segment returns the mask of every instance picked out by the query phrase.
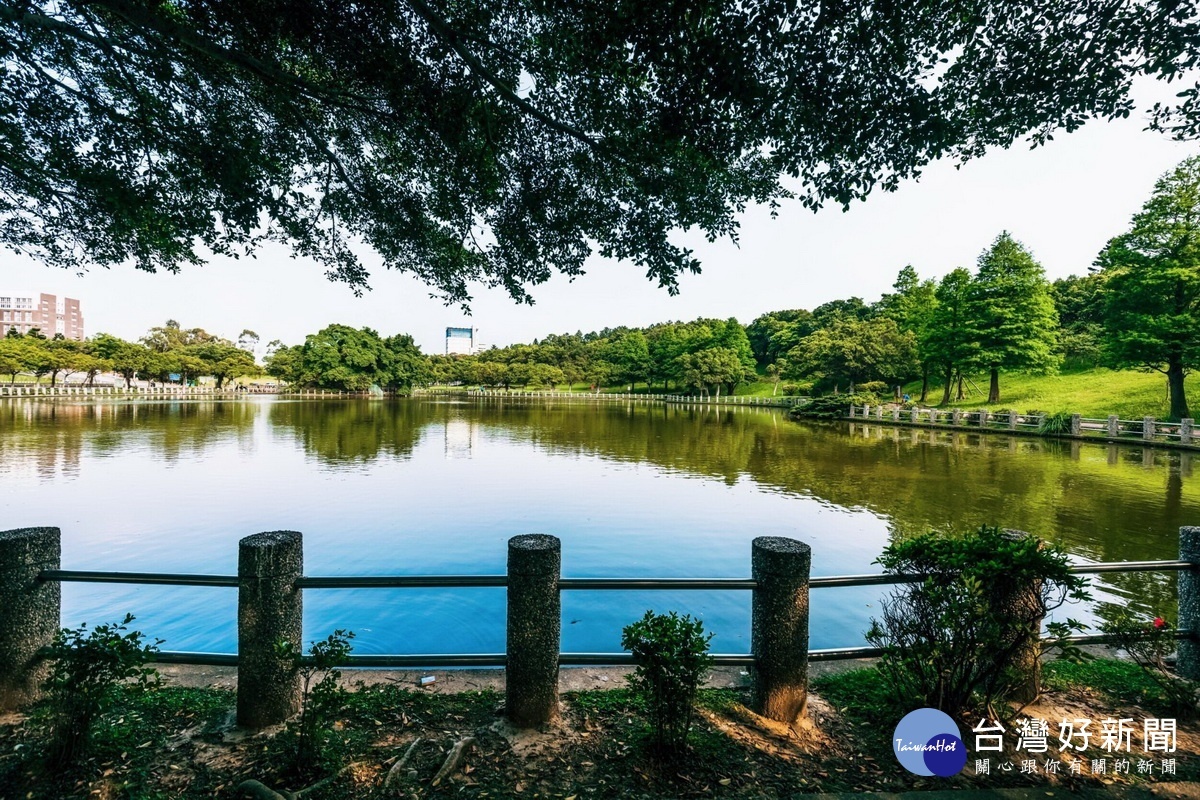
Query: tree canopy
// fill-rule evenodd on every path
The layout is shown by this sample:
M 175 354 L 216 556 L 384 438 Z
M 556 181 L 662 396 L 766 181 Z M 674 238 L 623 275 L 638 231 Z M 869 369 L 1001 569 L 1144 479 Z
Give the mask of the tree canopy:
M 736 237 L 739 210 L 796 195 L 808 208 L 865 198 L 874 188 L 892 189 L 938 157 L 969 158 L 1027 136 L 1037 143 L 1092 118 L 1131 114 L 1130 85 L 1136 77 L 1178 78 L 1200 60 L 1200 27 L 1194 2 L 1002 2 L 735 3 L 727 0 L 585 3 L 502 3 L 478 0 L 435 6 L 423 0 L 347 4 L 325 0 L 20 0 L 0 5 L 0 243 L 51 264 L 73 268 L 130 263 L 143 270 L 177 270 L 214 253 L 239 255 L 275 239 L 357 289 L 369 280 L 355 244 L 373 248 L 385 266 L 414 273 L 450 302 L 467 303 L 473 282 L 502 287 L 519 301 L 556 271 L 576 276 L 592 252 L 635 262 L 668 291 L 700 265 L 692 252 L 670 239 L 676 230 L 697 229 L 711 238 Z M 1173 106 L 1156 108 L 1155 123 L 1182 136 L 1200 135 L 1200 102 L 1193 88 Z

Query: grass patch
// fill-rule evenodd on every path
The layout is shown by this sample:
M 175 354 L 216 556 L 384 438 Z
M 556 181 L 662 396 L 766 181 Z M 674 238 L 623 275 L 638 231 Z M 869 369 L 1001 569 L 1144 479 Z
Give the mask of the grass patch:
M 1172 716 L 1171 708 L 1161 687 L 1138 665 L 1129 661 L 1101 658 L 1082 663 L 1050 662 L 1045 665 L 1044 674 L 1047 688 L 1063 691 L 1083 691 L 1097 693 L 1110 702 L 1136 704 L 1156 713 Z
M 1036 409 L 1051 413 L 1062 411 L 1094 418 L 1104 418 L 1113 413 L 1124 419 L 1141 419 L 1144 415 L 1166 420 L 1169 411 L 1165 377 L 1159 374 L 1097 368 L 1045 376 L 1003 372 L 1000 377 L 1001 403 L 987 405 L 988 376 L 982 373 L 970 376 L 978 392 L 966 386 L 971 393 L 963 401 L 953 401 L 945 406 L 973 409 L 1013 409 L 1021 412 Z M 1200 408 L 1200 386 L 1193 378 L 1186 385 L 1190 405 L 1194 409 Z M 928 399 L 931 404 L 939 404 L 942 396 L 942 384 L 931 380 Z M 919 397 L 921 383 L 917 381 L 906 386 L 904 391 L 914 398 Z

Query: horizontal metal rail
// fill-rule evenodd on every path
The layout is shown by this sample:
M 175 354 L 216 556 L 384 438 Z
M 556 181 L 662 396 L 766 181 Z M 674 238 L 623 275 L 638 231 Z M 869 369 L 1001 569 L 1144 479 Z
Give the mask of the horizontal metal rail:
M 318 589 L 394 588 L 502 588 L 507 586 L 507 575 L 414 575 L 410 576 L 305 576 L 296 581 L 297 588 Z M 563 578 L 559 580 L 559 590 L 753 590 L 758 584 L 751 578 L 637 578 L 590 577 L 586 578 Z M 218 575 L 68 570 L 42 570 L 40 580 L 47 581 L 224 587 L 238 587 L 237 575 Z M 1154 571 L 1178 571 L 1196 568 L 1196 564 L 1180 560 L 1152 560 L 1072 564 L 1069 572 L 1076 574 L 1127 573 Z M 809 582 L 810 588 L 833 588 L 910 583 L 922 580 L 921 576 L 906 574 L 873 573 L 869 574 L 812 577 Z
M 745 590 L 757 588 L 754 579 L 730 578 L 561 578 L 558 583 L 560 590 L 670 590 L 674 589 L 687 590 Z
M 197 586 L 238 587 L 238 576 L 165 573 L 152 573 L 105 571 L 59 570 L 43 570 L 38 577 L 43 581 L 108 583 Z
M 507 575 L 475 575 L 419 576 L 326 576 L 302 577 L 295 584 L 300 588 L 334 588 L 338 589 L 359 588 L 424 588 L 431 587 L 454 588 L 507 587 Z
M 1176 571 L 1196 568 L 1199 565 L 1186 561 L 1176 560 L 1168 561 L 1136 561 L 1072 564 L 1068 571 L 1077 574 L 1126 573 L 1152 571 Z
M 345 666 L 351 668 L 411 668 L 504 667 L 508 659 L 504 653 L 483 654 L 384 654 L 350 655 Z M 161 651 L 155 657 L 156 663 L 214 666 L 237 666 L 239 658 L 236 654 L 172 651 Z M 566 667 L 591 666 L 632 666 L 636 663 L 631 653 L 593 652 L 564 652 L 559 655 L 559 665 Z M 856 647 L 818 649 L 809 650 L 809 663 L 875 658 L 883 656 L 883 648 L 860 646 Z M 754 666 L 756 662 L 753 654 L 712 654 L 712 661 L 715 666 Z M 1109 645 L 1117 642 L 1119 637 L 1109 634 L 1078 634 L 1064 638 L 1068 642 L 1081 645 Z M 1191 631 L 1171 631 L 1171 639 L 1180 640 L 1192 638 Z M 311 662 L 310 658 L 304 657 L 303 662 Z

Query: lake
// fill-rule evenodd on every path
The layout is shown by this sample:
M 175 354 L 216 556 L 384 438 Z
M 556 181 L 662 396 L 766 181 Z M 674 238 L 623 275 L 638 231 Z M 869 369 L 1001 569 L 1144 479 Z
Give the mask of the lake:
M 1191 453 L 1146 448 L 840 423 L 796 423 L 775 409 L 678 407 L 646 402 L 478 400 L 285 400 L 264 397 L 233 401 L 72 403 L 25 400 L 0 401 L 0 528 L 54 525 L 63 528 L 63 568 L 235 574 L 238 538 L 264 530 L 290 529 L 304 532 L 306 575 L 503 574 L 508 537 L 526 532 L 560 536 L 565 577 L 748 577 L 751 539 L 766 535 L 797 537 L 813 546 L 813 575 L 877 572 L 872 563 L 893 535 L 934 528 L 967 529 L 986 523 L 1025 530 L 1064 546 L 1081 560 L 1175 559 L 1179 525 L 1200 524 L 1200 498 Z M 305 641 L 341 628 L 355 631 L 358 653 L 503 652 L 505 638 L 503 589 L 306 590 Z M 164 640 L 163 649 L 233 653 L 236 641 L 236 589 L 64 584 L 64 624 L 101 623 L 134 612 L 138 629 Z M 689 611 L 715 632 L 714 652 L 749 651 L 749 592 L 567 592 L 563 595 L 563 650 L 619 651 L 620 628 L 649 609 Z M 867 587 L 814 590 L 811 642 L 814 648 L 858 646 L 885 589 Z M 1105 577 L 1096 592 L 1101 617 L 1107 605 L 1131 603 L 1145 611 L 1175 608 L 1175 575 L 1140 573 Z

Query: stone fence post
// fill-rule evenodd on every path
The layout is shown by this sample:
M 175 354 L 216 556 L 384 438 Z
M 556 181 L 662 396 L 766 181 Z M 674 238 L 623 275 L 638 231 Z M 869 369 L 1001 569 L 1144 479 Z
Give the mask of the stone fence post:
M 1183 418 L 1180 424 L 1180 440 L 1181 444 L 1191 444 L 1193 439 L 1194 431 L 1194 420 L 1191 418 Z
M 954 409 L 951 413 L 951 424 L 954 426 L 960 426 L 962 419 L 962 412 L 958 409 Z
M 795 539 L 779 537 L 756 537 L 752 543 L 752 576 L 756 585 L 752 594 L 752 651 L 756 661 L 753 671 L 753 699 L 755 710 L 769 719 L 790 724 L 804 713 L 807 700 L 809 625 L 809 580 L 811 564 L 811 547 Z
M 1154 438 L 1156 427 L 1155 422 L 1155 418 L 1151 417 L 1144 417 L 1143 422 L 1143 440 L 1150 441 Z
M 1008 411 L 1008 426 L 1009 430 L 1016 430 L 1019 416 L 1015 411 Z
M 0 531 L 0 711 L 15 710 L 37 699 L 47 665 L 39 658 L 39 650 L 51 643 L 60 626 L 61 589 L 58 580 L 40 581 L 41 571 L 60 568 L 60 528 L 44 527 Z
M 1176 670 L 1181 677 L 1195 681 L 1200 679 L 1200 527 L 1181 527 L 1179 534 L 1180 560 L 1195 564 L 1192 568 L 1180 571 L 1178 581 L 1178 626 L 1181 631 L 1190 632 L 1191 637 L 1178 641 Z
M 513 536 L 509 541 L 507 575 L 506 712 L 510 722 L 519 727 L 538 727 L 559 716 L 558 688 L 561 612 L 559 583 L 561 568 L 561 543 L 557 537 L 541 534 Z
M 1108 417 L 1107 428 L 1107 436 L 1114 439 L 1118 437 L 1120 432 L 1119 423 L 1119 417 L 1116 415 L 1111 415 Z
M 1070 421 L 1070 434 L 1073 436 L 1081 436 L 1081 414 L 1072 414 Z
M 238 652 L 237 723 L 245 728 L 260 728 L 283 722 L 299 711 L 299 676 L 293 659 L 279 654 L 278 643 L 287 641 L 298 655 L 302 648 L 302 590 L 296 585 L 303 573 L 302 535 L 294 531 L 261 532 L 244 538 L 239 543 L 238 579 Z

